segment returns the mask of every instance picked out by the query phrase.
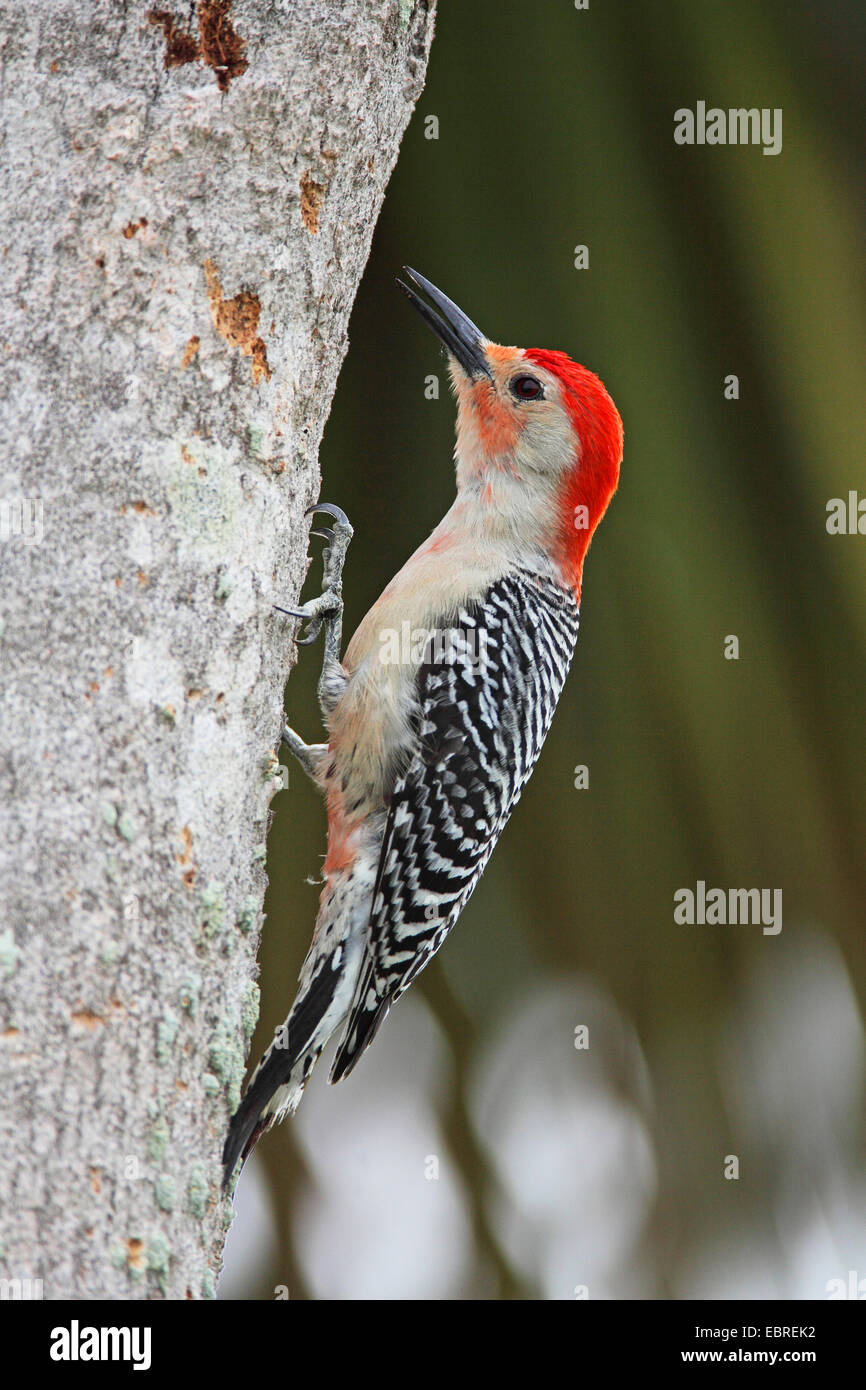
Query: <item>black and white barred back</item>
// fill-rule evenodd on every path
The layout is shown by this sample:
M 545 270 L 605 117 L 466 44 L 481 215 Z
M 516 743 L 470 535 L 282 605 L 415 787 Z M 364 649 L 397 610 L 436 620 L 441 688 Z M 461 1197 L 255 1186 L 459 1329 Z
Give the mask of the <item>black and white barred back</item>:
M 431 634 L 417 678 L 419 749 L 393 789 L 373 899 L 368 943 L 343 1041 L 333 1064 L 332 1082 L 350 1072 L 390 1008 L 437 951 L 471 895 L 539 756 L 568 672 L 578 634 L 579 610 L 574 594 L 547 576 L 522 568 L 495 582 L 483 600 L 460 611 L 455 627 L 444 636 Z

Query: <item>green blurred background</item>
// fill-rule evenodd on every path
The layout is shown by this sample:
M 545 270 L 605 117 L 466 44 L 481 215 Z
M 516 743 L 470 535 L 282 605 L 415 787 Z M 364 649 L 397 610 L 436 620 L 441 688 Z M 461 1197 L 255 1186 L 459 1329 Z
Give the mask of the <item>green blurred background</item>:
M 862 1014 L 866 981 L 862 690 L 866 644 L 866 537 L 827 535 L 826 502 L 865 487 L 864 434 L 863 168 L 865 9 L 847 1 L 824 7 L 788 0 L 591 4 L 480 1 L 441 7 L 425 91 L 404 141 L 351 321 L 351 343 L 322 447 L 322 498 L 342 504 L 356 527 L 346 573 L 346 634 L 451 503 L 454 410 L 438 345 L 393 286 L 402 263 L 421 269 L 498 342 L 561 348 L 600 374 L 625 420 L 622 485 L 588 555 L 576 659 L 544 755 L 476 894 L 440 955 L 395 1010 L 352 1079 L 330 1090 L 321 1065 L 297 1118 L 266 1138 L 241 1185 L 222 1296 L 272 1298 L 280 1285 L 294 1296 L 539 1297 L 825 1297 L 833 1277 L 866 1276 Z M 263 1004 L 253 1061 L 285 1015 L 314 920 L 326 820 L 317 794 L 293 767 L 269 837 L 267 919 L 261 955 Z M 673 142 L 674 110 L 696 104 L 783 109 L 783 152 L 771 158 L 758 147 L 680 147 Z M 680 926 L 673 921 L 673 893 L 702 879 L 712 886 L 782 888 L 784 930 L 766 937 L 758 926 Z M 288 688 L 289 720 L 308 738 L 318 738 L 317 648 L 303 651 Z M 393 1107 L 353 1158 L 358 1119 L 388 1102 L 388 1087 L 418 1109 L 416 1154 Z M 414 1047 L 434 1058 L 426 1072 L 391 1073 Z M 572 1030 L 591 1018 L 589 1054 L 574 1050 Z M 399 1190 L 399 1230 L 381 1234 Z M 576 245 L 589 246 L 589 269 L 574 269 Z M 425 377 L 439 376 L 440 399 L 425 399 Z M 739 660 L 724 659 L 726 636 L 739 637 Z M 739 400 L 724 399 L 727 375 L 739 377 Z M 574 788 L 578 764 L 589 766 L 589 789 Z M 431 1154 L 442 1164 L 438 1184 L 423 1169 Z M 739 1178 L 724 1177 L 727 1155 L 739 1158 Z M 427 117 L 438 117 L 438 139 L 424 138 Z M 306 593 L 316 592 L 321 568 L 312 563 Z

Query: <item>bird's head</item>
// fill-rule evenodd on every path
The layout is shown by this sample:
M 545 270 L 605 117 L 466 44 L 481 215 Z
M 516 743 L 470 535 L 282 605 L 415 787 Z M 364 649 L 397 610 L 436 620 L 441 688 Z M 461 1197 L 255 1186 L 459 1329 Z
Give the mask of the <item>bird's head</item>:
M 456 460 L 458 491 L 472 493 L 503 529 L 511 526 L 525 536 L 528 525 L 537 542 L 559 565 L 563 578 L 579 595 L 584 557 L 591 538 L 617 486 L 623 446 L 623 426 L 616 408 L 599 377 L 560 351 L 502 346 L 489 341 L 457 306 L 424 277 L 406 267 L 404 275 L 428 297 L 434 308 L 402 281 L 401 288 L 447 350 L 451 377 L 458 403 Z

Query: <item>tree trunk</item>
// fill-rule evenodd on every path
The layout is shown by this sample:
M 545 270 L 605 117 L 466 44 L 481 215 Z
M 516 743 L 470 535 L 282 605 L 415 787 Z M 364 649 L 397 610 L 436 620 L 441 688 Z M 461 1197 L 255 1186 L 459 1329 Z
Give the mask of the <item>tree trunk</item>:
M 275 756 L 295 624 L 272 608 L 295 601 L 306 571 L 306 507 L 318 497 L 317 451 L 346 344 L 347 321 L 400 139 L 422 86 L 433 25 L 433 0 L 202 0 L 196 5 L 37 0 L 26 6 L 3 0 L 0 28 L 4 146 L 0 176 L 1 266 L 0 558 L 2 603 L 0 741 L 3 816 L 0 873 L 0 1193 L 0 1277 L 41 1281 L 44 1298 L 212 1297 L 226 1223 L 218 1159 L 257 1014 L 256 966 L 269 803 L 280 784 Z

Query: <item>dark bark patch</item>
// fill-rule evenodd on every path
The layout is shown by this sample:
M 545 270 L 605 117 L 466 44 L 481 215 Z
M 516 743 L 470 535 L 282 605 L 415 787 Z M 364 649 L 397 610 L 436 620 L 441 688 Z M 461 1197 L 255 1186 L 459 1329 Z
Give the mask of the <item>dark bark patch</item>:
M 245 54 L 246 43 L 237 33 L 230 17 L 231 0 L 199 0 L 198 13 L 201 38 L 200 43 L 202 61 L 214 70 L 220 90 L 226 91 L 231 81 L 247 70 L 248 64 Z
M 181 370 L 185 369 L 191 363 L 198 352 L 200 345 L 200 340 L 198 336 L 192 336 L 188 341 L 186 345 L 181 364 Z
M 301 194 L 301 213 L 304 224 L 310 234 L 315 235 L 319 230 L 319 216 L 325 192 L 324 186 L 312 179 L 308 171 L 302 175 L 299 183 Z
M 93 1011 L 85 1008 L 74 1012 L 71 1015 L 72 1022 L 81 1027 L 89 1031 L 94 1031 L 104 1026 L 105 1019 Z
M 247 71 L 246 42 L 235 30 L 230 14 L 231 0 L 199 0 L 197 8 L 199 37 L 181 26 L 170 12 L 162 10 L 150 10 L 147 17 L 150 23 L 163 29 L 166 42 L 164 65 L 168 69 L 199 61 L 213 69 L 220 92 L 227 91 L 231 81 Z
M 127 1241 L 128 1258 L 128 1262 L 131 1267 L 137 1269 L 145 1269 L 145 1251 L 143 1242 L 140 1239 L 132 1238 Z
M 125 239 L 132 239 L 139 230 L 143 230 L 148 226 L 148 222 L 146 218 L 142 217 L 136 222 L 130 222 L 122 229 L 122 234 Z
M 252 358 L 252 381 L 256 385 L 263 375 L 268 381 L 272 375 L 267 358 L 266 346 L 258 331 L 261 306 L 257 295 L 247 290 L 242 290 L 230 300 L 224 299 L 218 274 L 213 261 L 207 260 L 204 264 L 208 296 L 212 319 L 216 331 L 232 346 L 237 348 L 243 356 Z
M 149 23 L 163 28 L 166 41 L 166 50 L 164 58 L 164 67 L 169 69 L 194 62 L 199 58 L 199 43 L 191 33 L 177 26 L 175 18 L 168 11 L 152 10 L 147 15 Z

